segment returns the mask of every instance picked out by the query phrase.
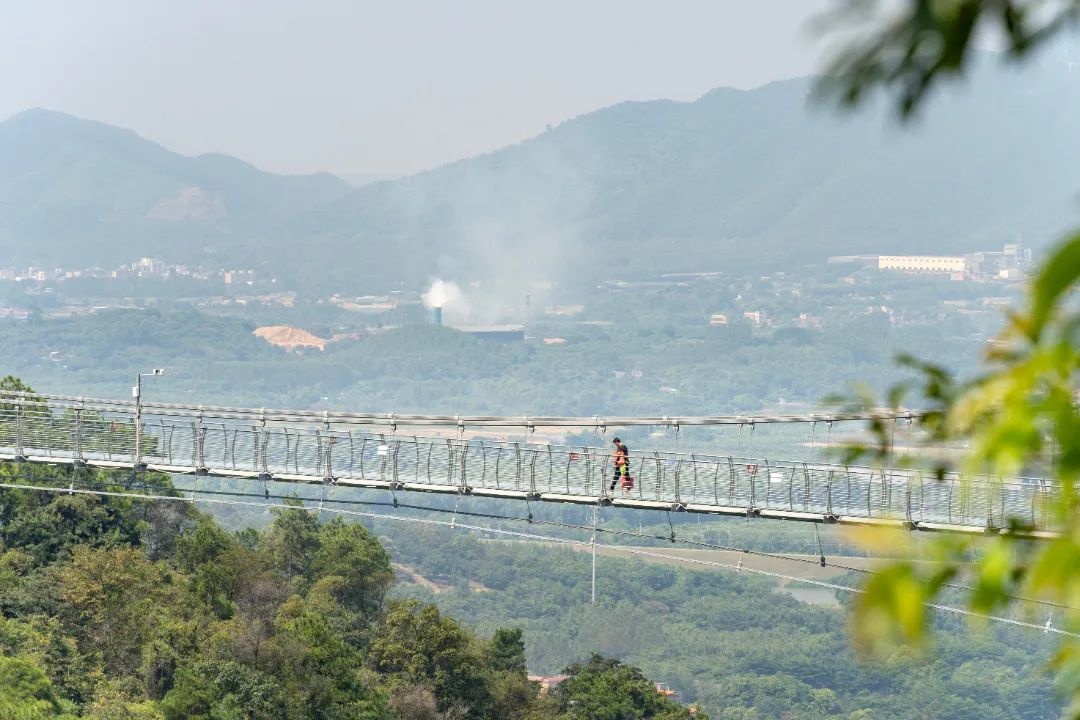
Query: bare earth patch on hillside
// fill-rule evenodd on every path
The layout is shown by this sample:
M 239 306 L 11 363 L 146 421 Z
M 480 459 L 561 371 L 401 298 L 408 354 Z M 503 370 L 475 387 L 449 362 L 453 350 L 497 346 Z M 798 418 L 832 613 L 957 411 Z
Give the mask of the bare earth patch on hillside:
M 292 351 L 303 348 L 316 348 L 321 351 L 325 348 L 327 341 L 304 330 L 288 326 L 281 325 L 279 326 L 266 326 L 256 329 L 253 334 L 271 344 Z
M 451 591 L 454 589 L 453 585 L 444 581 L 433 580 L 423 576 L 407 565 L 392 563 L 392 566 L 399 576 L 407 582 L 421 586 L 437 594 Z M 489 592 L 489 588 L 480 583 L 469 580 L 468 585 L 469 589 L 474 592 Z

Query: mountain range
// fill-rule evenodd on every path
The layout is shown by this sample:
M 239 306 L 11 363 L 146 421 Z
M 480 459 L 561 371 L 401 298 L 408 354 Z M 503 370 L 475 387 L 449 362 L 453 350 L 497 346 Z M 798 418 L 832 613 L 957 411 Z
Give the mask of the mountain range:
M 847 115 L 811 102 L 812 79 L 782 81 L 752 90 L 717 89 L 692 102 L 657 101 L 624 103 L 572 119 L 518 144 L 412 176 L 355 188 L 332 175 L 276 176 L 224 155 L 180 156 L 125 130 L 44 110 L 29 110 L 0 123 L 0 264 L 113 265 L 147 255 L 193 264 L 255 268 L 292 281 L 360 292 L 401 282 L 420 284 L 433 275 L 514 285 L 527 281 L 639 276 L 658 271 L 792 269 L 843 253 L 954 253 L 995 248 L 1020 236 L 1036 247 L 1054 240 L 1078 217 L 1074 200 L 1080 187 L 1074 128 L 1080 127 L 1080 76 L 1047 59 L 1018 72 L 982 67 L 964 87 L 936 99 L 925 119 L 901 128 L 879 104 Z

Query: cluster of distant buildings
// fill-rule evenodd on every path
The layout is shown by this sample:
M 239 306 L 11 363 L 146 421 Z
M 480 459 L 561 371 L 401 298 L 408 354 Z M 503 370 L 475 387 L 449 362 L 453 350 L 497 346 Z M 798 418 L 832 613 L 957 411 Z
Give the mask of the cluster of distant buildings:
M 1016 280 L 1022 278 L 1032 263 L 1032 253 L 1030 248 L 1025 248 L 1020 241 L 1003 245 L 1002 251 L 980 251 L 963 255 L 892 255 L 831 257 L 828 262 L 862 262 L 883 271 L 899 271 L 911 273 L 945 274 L 956 280 L 974 279 L 979 280 Z
M 763 327 L 772 325 L 772 319 L 765 310 L 755 310 L 742 312 L 741 317 L 756 327 Z M 823 325 L 822 317 L 804 312 L 800 312 L 794 323 L 796 327 L 812 329 L 821 329 Z M 729 316 L 725 313 L 715 313 L 710 316 L 709 323 L 712 327 L 729 325 Z
M 25 269 L 9 268 L 0 268 L 0 281 L 29 282 L 59 282 L 80 278 L 115 280 L 139 278 L 153 278 L 186 277 L 199 280 L 208 280 L 219 278 L 227 285 L 254 285 L 255 273 L 251 269 L 221 269 L 213 271 L 191 269 L 184 265 L 170 264 L 158 259 L 142 257 L 138 261 L 109 270 L 94 268 L 74 269 L 29 267 Z

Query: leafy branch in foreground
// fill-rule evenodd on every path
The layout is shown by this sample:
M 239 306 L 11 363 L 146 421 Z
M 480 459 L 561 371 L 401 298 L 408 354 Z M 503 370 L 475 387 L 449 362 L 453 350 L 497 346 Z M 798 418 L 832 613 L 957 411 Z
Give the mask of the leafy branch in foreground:
M 1033 529 L 1012 518 L 1007 532 L 990 539 L 944 538 L 935 541 L 919 555 L 898 560 L 868 583 L 854 614 L 855 638 L 868 647 L 880 648 L 898 641 L 921 641 L 928 623 L 928 604 L 971 560 L 974 588 L 970 600 L 972 610 L 985 613 L 1012 604 L 1019 597 L 1038 598 L 1063 610 L 1061 622 L 1071 629 L 1080 629 L 1080 518 L 1076 485 L 1080 475 L 1080 415 L 1077 408 L 1077 380 L 1080 369 L 1080 313 L 1068 302 L 1080 281 L 1080 237 L 1080 233 L 1059 247 L 1044 264 L 1030 291 L 1027 308 L 1014 314 L 998 339 L 989 346 L 985 374 L 967 383 L 959 383 L 940 368 L 906 361 L 922 371 L 922 395 L 931 403 L 931 411 L 918 421 L 928 446 L 967 445 L 959 463 L 938 460 L 931 464 L 909 456 L 905 464 L 924 467 L 938 474 L 955 470 L 967 475 L 1013 476 L 1025 472 L 1048 476 L 1049 484 L 1042 496 L 1057 533 L 1051 541 L 1027 541 L 1024 531 Z M 1078 699 L 1073 712 L 1080 712 L 1080 640 L 1066 639 L 1056 658 L 1068 691 Z M 877 443 L 862 450 L 880 459 L 890 440 L 883 427 L 873 427 Z M 895 547 L 877 531 L 863 534 L 869 544 Z M 898 390 L 891 399 L 904 396 Z
M 1062 615 L 1055 621 L 1074 633 L 1080 629 L 1080 500 L 1075 486 L 1080 476 L 1080 414 L 1077 409 L 1080 314 L 1069 301 L 1080 280 L 1080 237 L 1079 233 L 1053 251 L 1034 280 L 1026 308 L 1011 315 L 1007 326 L 989 348 L 985 360 L 985 374 L 961 384 L 939 368 L 906 360 L 922 372 L 922 393 L 932 410 L 918 421 L 928 446 L 953 445 L 966 447 L 960 461 L 936 460 L 931 466 L 918 458 L 906 458 L 907 464 L 937 472 L 958 471 L 967 476 L 1037 474 L 1049 480 L 1042 497 L 1056 534 L 1052 539 L 1032 541 L 1024 532 L 1034 528 L 1009 518 L 1007 532 L 989 538 L 943 537 L 932 542 L 920 554 L 898 559 L 869 581 L 857 605 L 854 620 L 857 642 L 878 650 L 903 642 L 923 642 L 928 621 L 928 605 L 948 582 L 964 571 L 974 585 L 969 600 L 972 611 L 982 613 L 1017 604 L 1018 598 L 1034 598 L 1053 605 Z M 1065 635 L 1055 662 L 1074 701 L 1073 714 L 1080 717 L 1080 640 Z M 876 442 L 862 451 L 879 458 L 889 447 L 884 427 L 874 427 Z M 864 532 L 864 540 L 883 549 L 895 549 L 896 542 L 882 531 Z M 905 395 L 900 388 L 890 396 L 895 403 Z
M 909 357 L 901 360 L 920 374 L 922 400 L 930 411 L 918 420 L 927 445 L 963 448 L 960 461 L 928 461 L 929 452 L 903 459 L 906 465 L 925 467 L 940 475 L 947 471 L 1004 476 L 1026 472 L 1045 477 L 1044 508 L 1058 534 L 1046 541 L 1025 540 L 1023 523 L 1007 519 L 1009 532 L 988 538 L 942 537 L 917 552 L 892 561 L 866 584 L 853 618 L 856 642 L 878 650 L 903 642 L 924 643 L 930 603 L 961 570 L 972 587 L 968 600 L 972 611 L 982 613 L 1022 604 L 1022 598 L 1035 598 L 1056 608 L 1058 627 L 1080 632 L 1080 499 L 1075 488 L 1080 472 L 1080 415 L 1077 411 L 1080 319 L 1073 296 L 1080 279 L 1080 233 L 1060 244 L 1042 265 L 1029 290 L 1024 307 L 1009 316 L 1007 325 L 985 354 L 983 375 L 962 383 L 942 369 Z M 818 90 L 854 106 L 876 87 L 895 90 L 901 117 L 914 113 L 941 79 L 962 76 L 969 66 L 975 37 L 988 30 L 1003 38 L 1008 59 L 1021 59 L 1080 18 L 1080 0 L 908 0 L 886 11 L 874 0 L 850 0 L 822 20 L 850 34 L 828 68 Z M 1055 661 L 1062 689 L 1073 698 L 1070 717 L 1080 718 L 1080 638 L 1064 634 Z M 876 443 L 861 453 L 879 461 L 893 451 L 886 427 L 871 427 Z M 867 542 L 891 553 L 903 545 L 877 531 L 863 534 Z M 889 402 L 898 407 L 908 388 L 898 387 L 890 393 Z
M 874 87 L 897 88 L 899 113 L 905 118 L 911 116 L 925 99 L 932 86 L 943 78 L 961 76 L 970 62 L 974 39 L 985 33 L 1002 38 L 1009 59 L 1021 59 L 1051 36 L 1080 19 L 1080 0 L 910 0 L 899 5 L 872 0 L 847 0 L 817 22 L 828 31 L 838 28 L 857 33 L 858 40 L 844 43 L 842 51 L 835 55 L 825 69 L 826 78 L 818 89 L 829 95 L 836 95 L 845 105 L 855 105 Z

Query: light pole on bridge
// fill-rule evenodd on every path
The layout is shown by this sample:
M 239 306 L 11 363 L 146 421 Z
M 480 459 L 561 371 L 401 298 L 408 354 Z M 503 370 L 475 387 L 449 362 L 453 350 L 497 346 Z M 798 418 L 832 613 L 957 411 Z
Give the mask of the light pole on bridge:
M 165 368 L 155 368 L 150 372 L 137 374 L 136 383 L 133 389 L 133 395 L 135 399 L 135 458 L 134 465 L 136 469 L 145 469 L 146 465 L 143 461 L 141 444 L 142 434 L 142 429 L 141 425 L 142 415 L 141 386 L 143 377 L 149 377 L 162 376 L 165 372 Z

